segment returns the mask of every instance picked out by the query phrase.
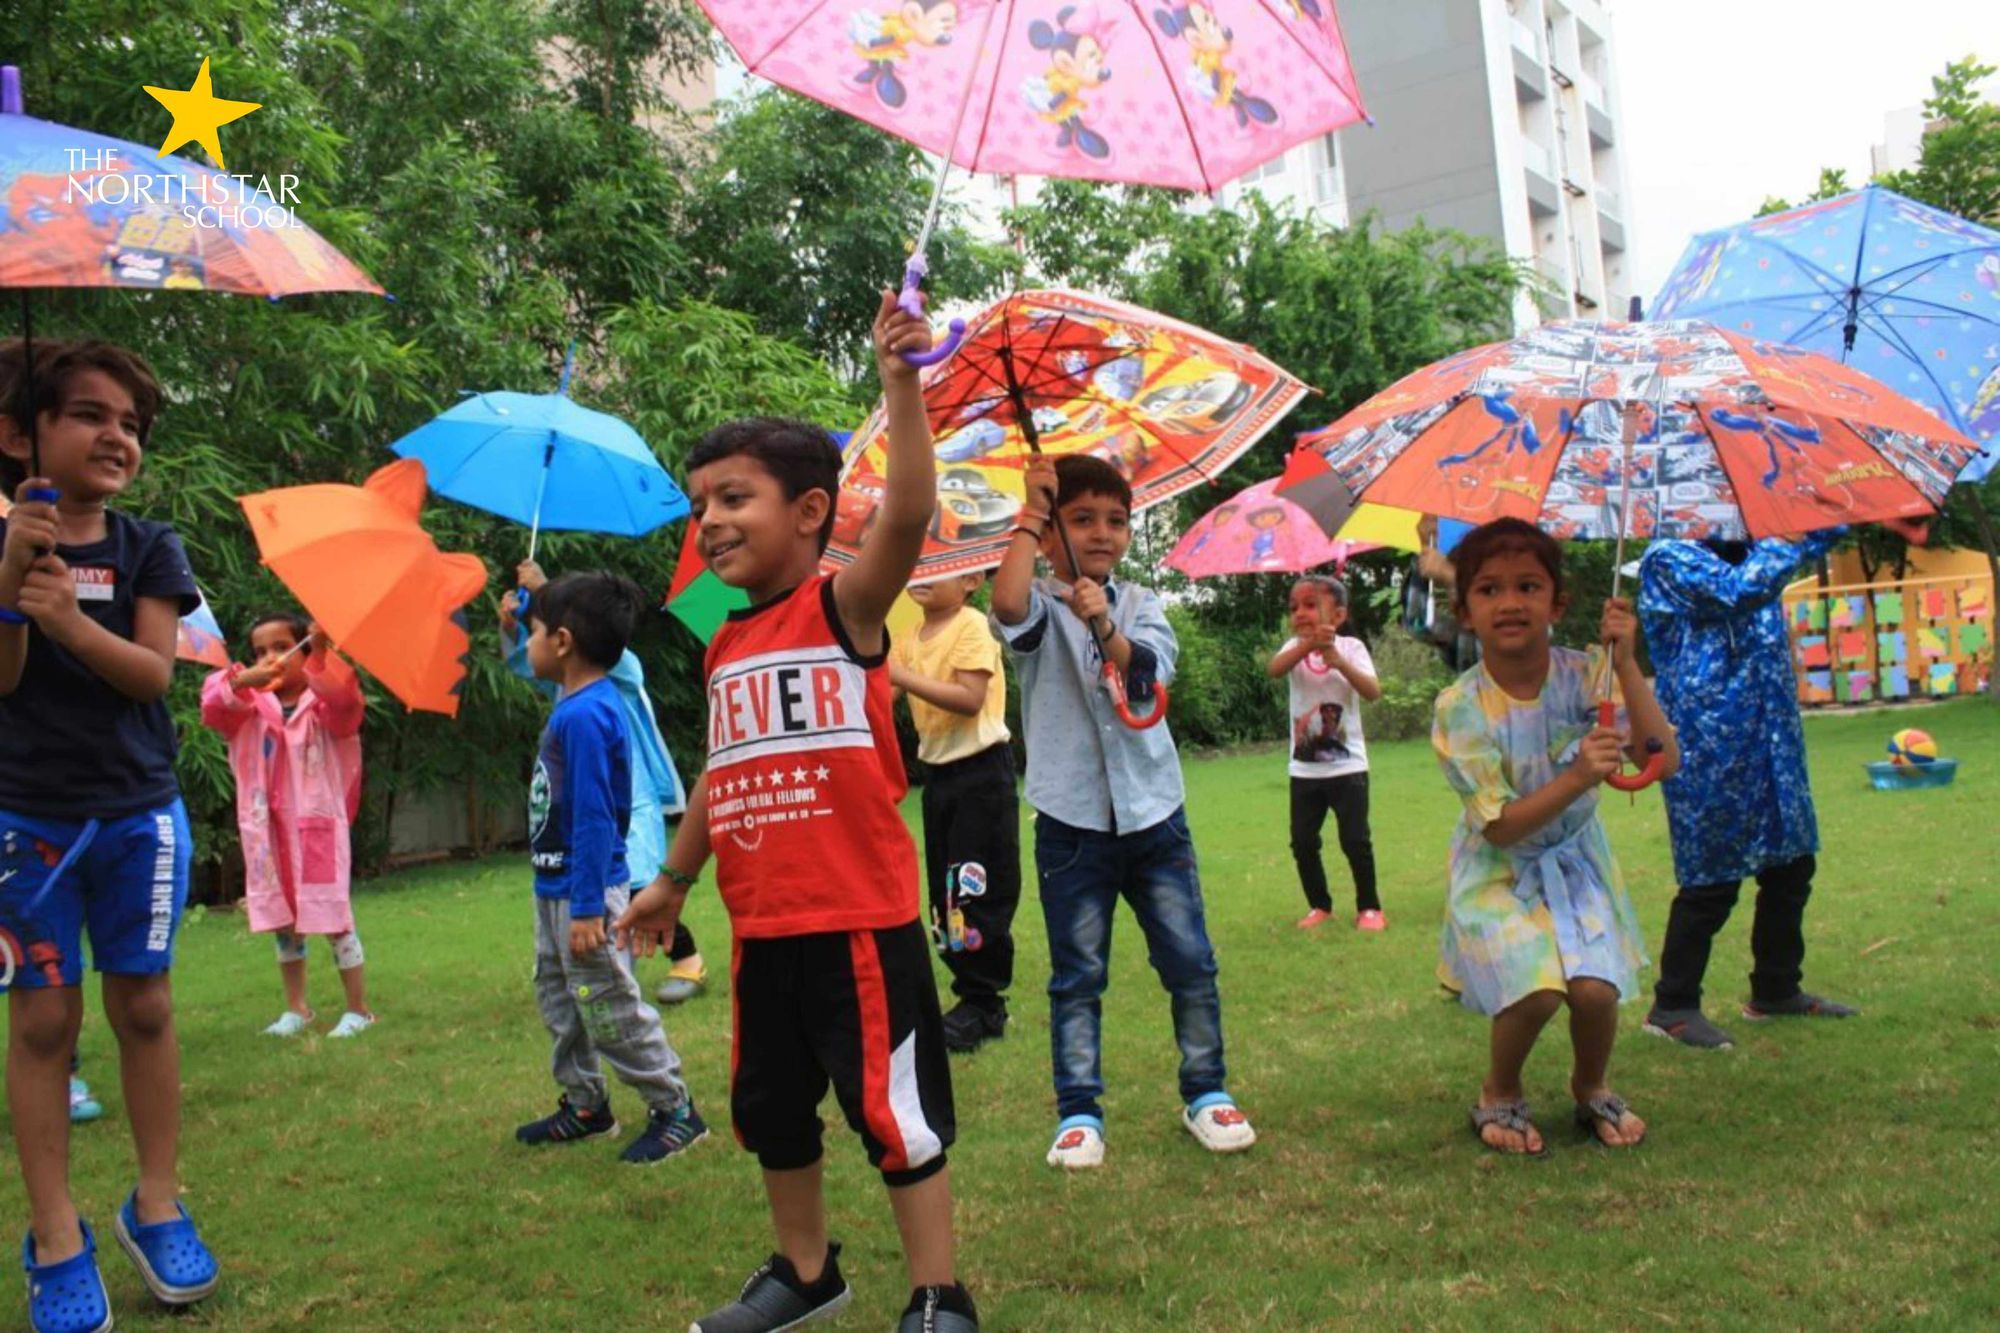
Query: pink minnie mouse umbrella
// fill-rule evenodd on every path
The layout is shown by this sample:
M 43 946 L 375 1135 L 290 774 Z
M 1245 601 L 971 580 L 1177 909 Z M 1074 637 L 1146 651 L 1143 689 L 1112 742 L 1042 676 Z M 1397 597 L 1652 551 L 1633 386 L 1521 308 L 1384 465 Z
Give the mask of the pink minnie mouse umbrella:
M 1367 116 L 1330 0 L 1214 0 L 1190 4 L 1133 0 L 699 0 L 703 8 L 751 72 L 869 122 L 942 158 L 933 200 L 904 279 L 904 307 L 916 313 L 927 244 L 951 164 L 976 173 L 1041 175 L 1211 191 L 1288 150 Z M 941 360 L 955 342 L 926 355 Z
M 1245 489 L 1200 518 L 1180 538 L 1164 563 L 1192 578 L 1255 573 L 1299 573 L 1329 565 L 1342 566 L 1354 555 L 1379 548 L 1376 544 L 1328 539 L 1310 513 L 1275 492 L 1281 478 L 1274 477 Z

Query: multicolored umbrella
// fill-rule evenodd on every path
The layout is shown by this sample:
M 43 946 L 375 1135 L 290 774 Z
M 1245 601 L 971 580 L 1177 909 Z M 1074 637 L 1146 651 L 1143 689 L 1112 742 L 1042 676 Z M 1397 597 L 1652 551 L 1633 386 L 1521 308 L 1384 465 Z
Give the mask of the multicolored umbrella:
M 423 463 L 404 458 L 375 471 L 362 486 L 317 484 L 271 490 L 240 498 L 264 561 L 344 654 L 369 671 L 410 709 L 456 715 L 466 669 L 463 659 L 471 644 L 461 608 L 484 588 L 488 571 L 476 555 L 440 552 L 418 521 L 427 488 Z
M 1931 514 L 1976 449 L 1969 439 L 1878 381 L 1818 355 L 1731 333 L 1695 320 L 1640 324 L 1566 322 L 1542 326 L 1512 341 L 1478 347 L 1408 375 L 1327 428 L 1301 439 L 1314 456 L 1293 459 L 1294 483 L 1323 464 L 1348 496 L 1476 523 L 1511 514 L 1566 538 L 1754 538 L 1867 521 L 1911 519 Z M 1287 484 L 1324 525 L 1338 520 L 1340 506 Z
M 198 605 L 181 618 L 178 625 L 176 655 L 178 659 L 219 668 L 228 668 L 230 661 L 223 633 L 204 596 L 197 591 Z
M 1982 453 L 1959 476 L 1964 482 L 1982 479 L 2000 464 L 2000 232 L 1917 202 L 1880 186 L 1870 187 L 1697 236 L 1661 289 L 1652 314 L 1659 319 L 1704 318 L 1732 331 L 1817 352 L 1849 364 L 1923 404 L 1982 447 Z
M 381 287 L 292 213 L 282 200 L 256 191 L 238 178 L 175 156 L 161 156 L 138 144 L 24 115 L 18 70 L 0 67 L 0 288 L 115 287 L 167 290 L 205 290 L 271 297 L 344 290 L 382 294 Z
M 664 608 L 678 619 L 704 644 L 709 643 L 729 612 L 749 606 L 749 598 L 743 590 L 726 584 L 708 569 L 697 545 L 697 525 L 691 522 L 688 526 L 663 604 Z
M 1210 191 L 1288 150 L 1366 116 L 1331 0 L 1208 0 L 1198 5 L 1117 0 L 703 0 L 701 5 L 750 71 L 912 142 L 941 159 L 932 203 L 905 279 L 906 308 L 918 314 L 915 293 L 950 165 L 972 172 L 1089 179 Z
M 1132 485 L 1136 513 L 1217 475 L 1284 417 L 1305 392 L 1302 383 L 1248 347 L 1134 306 L 1067 290 L 1015 293 L 972 319 L 965 342 L 951 360 L 926 369 L 922 382 L 938 460 L 938 508 L 913 581 L 992 568 L 1001 561 L 1023 499 L 1023 465 L 1032 452 L 1094 454 L 1118 468 Z M 834 569 L 854 560 L 884 494 L 886 426 L 880 405 L 849 441 L 832 542 L 823 563 Z
M 1204 515 L 1185 531 L 1163 563 L 1191 578 L 1257 573 L 1301 573 L 1330 565 L 1342 568 L 1353 555 L 1380 548 L 1376 543 L 1328 539 L 1308 512 L 1275 492 L 1282 478 L 1271 478 L 1243 490 Z

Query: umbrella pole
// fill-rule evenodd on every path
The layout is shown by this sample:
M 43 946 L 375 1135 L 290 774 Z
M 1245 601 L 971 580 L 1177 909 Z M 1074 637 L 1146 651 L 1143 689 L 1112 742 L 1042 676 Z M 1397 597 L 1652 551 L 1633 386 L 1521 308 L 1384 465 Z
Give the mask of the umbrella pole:
M 531 534 L 527 558 L 531 562 L 535 561 L 543 500 L 554 454 L 556 438 L 553 431 L 545 448 L 543 464 L 538 480 L 537 490 L 531 523 Z
M 1611 596 L 1614 600 L 1620 595 L 1626 546 L 1630 522 L 1632 461 L 1638 422 L 1636 405 L 1628 400 L 1622 412 L 1622 449 L 1620 514 L 1614 560 Z M 1607 652 L 1604 662 L 1601 701 L 1610 701 L 1612 697 L 1613 675 L 1611 654 Z
M 30 476 L 41 476 L 38 431 L 38 406 L 36 402 L 36 379 L 34 371 L 34 346 L 31 292 L 24 287 L 21 291 L 21 302 L 23 337 L 23 390 L 25 401 L 26 425 L 30 454 Z

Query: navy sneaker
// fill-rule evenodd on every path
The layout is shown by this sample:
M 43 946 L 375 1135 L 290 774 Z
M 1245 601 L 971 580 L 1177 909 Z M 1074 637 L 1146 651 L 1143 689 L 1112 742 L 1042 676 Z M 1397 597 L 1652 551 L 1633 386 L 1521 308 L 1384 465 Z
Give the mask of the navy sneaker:
M 708 1135 L 708 1128 L 691 1100 L 671 1109 L 654 1108 L 649 1111 L 646 1126 L 621 1153 L 621 1160 L 631 1164 L 654 1165 L 690 1147 Z
M 517 1127 L 516 1137 L 519 1142 L 530 1145 L 577 1142 L 585 1139 L 616 1133 L 618 1126 L 608 1106 L 591 1109 L 578 1109 L 564 1093 L 559 1099 L 557 1110 L 546 1118 Z

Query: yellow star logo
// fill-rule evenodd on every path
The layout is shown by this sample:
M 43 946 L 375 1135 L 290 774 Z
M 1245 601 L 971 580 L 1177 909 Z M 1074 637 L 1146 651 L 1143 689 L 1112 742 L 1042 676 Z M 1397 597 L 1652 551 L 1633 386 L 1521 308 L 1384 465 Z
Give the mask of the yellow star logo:
M 192 141 L 205 149 L 220 169 L 227 170 L 219 143 L 218 128 L 260 108 L 261 104 L 217 98 L 213 95 L 208 58 L 204 58 L 192 87 L 184 91 L 147 85 L 143 89 L 172 113 L 173 123 L 159 150 L 164 155 Z

